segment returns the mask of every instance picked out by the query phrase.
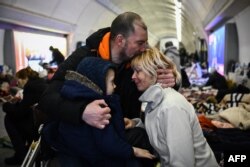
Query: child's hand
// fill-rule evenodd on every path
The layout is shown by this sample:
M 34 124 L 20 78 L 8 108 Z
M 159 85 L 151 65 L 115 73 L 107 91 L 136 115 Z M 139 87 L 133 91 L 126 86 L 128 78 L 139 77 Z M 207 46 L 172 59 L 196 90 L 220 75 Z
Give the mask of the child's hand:
M 135 127 L 135 123 L 132 119 L 126 118 L 124 118 L 125 128 L 126 129 L 130 129 Z
M 133 147 L 134 153 L 135 156 L 140 158 L 144 158 L 153 159 L 156 157 L 153 155 L 147 150 L 135 147 Z

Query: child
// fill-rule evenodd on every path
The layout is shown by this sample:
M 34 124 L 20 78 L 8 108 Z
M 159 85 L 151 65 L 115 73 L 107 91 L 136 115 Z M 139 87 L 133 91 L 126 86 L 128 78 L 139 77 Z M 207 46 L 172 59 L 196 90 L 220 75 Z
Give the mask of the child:
M 112 116 L 109 125 L 102 129 L 95 128 L 83 123 L 82 125 L 76 125 L 68 124 L 64 122 L 60 124 L 59 129 L 61 142 L 62 142 L 69 147 L 64 150 L 72 156 L 81 158 L 82 160 L 81 164 L 97 167 L 113 167 L 131 166 L 134 161 L 134 157 L 143 157 L 152 159 L 154 157 L 146 150 L 130 146 L 125 140 L 125 130 L 123 118 L 118 97 L 113 94 L 116 85 L 114 84 L 115 72 L 115 66 L 110 62 L 94 57 L 87 57 L 82 60 L 78 66 L 76 72 L 72 71 L 67 71 L 65 78 L 66 80 L 62 88 L 61 93 L 62 96 L 71 100 L 76 100 L 80 102 L 88 100 L 90 102 L 99 99 L 104 99 L 107 105 L 102 107 L 110 107 Z
M 138 90 L 144 91 L 139 100 L 146 104 L 145 113 L 145 127 L 149 137 L 151 144 L 158 153 L 160 157 L 162 167 L 206 167 L 217 167 L 218 165 L 212 151 L 203 135 L 202 131 L 193 107 L 179 92 L 171 88 L 162 88 L 161 85 L 156 83 L 157 77 L 156 69 L 160 68 L 165 69 L 173 69 L 176 79 L 180 79 L 179 73 L 177 71 L 176 67 L 172 61 L 161 53 L 155 47 L 147 50 L 133 59 L 131 65 L 134 71 L 132 78 L 136 85 Z

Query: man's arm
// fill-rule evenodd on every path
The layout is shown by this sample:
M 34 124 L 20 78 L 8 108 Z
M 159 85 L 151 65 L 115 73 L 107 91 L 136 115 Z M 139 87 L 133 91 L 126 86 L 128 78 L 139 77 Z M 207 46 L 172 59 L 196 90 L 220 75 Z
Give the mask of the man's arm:
M 102 108 L 99 106 L 104 105 L 102 101 L 97 102 L 95 101 L 89 104 L 87 101 L 71 100 L 67 100 L 61 97 L 60 91 L 64 82 L 64 77 L 67 70 L 71 70 L 75 71 L 78 64 L 88 53 L 88 52 L 83 46 L 74 52 L 62 63 L 54 75 L 47 89 L 44 93 L 39 103 L 39 108 L 46 113 L 54 120 L 61 120 L 76 124 L 83 123 L 83 121 L 87 123 L 92 126 L 99 128 L 104 128 L 105 125 L 109 123 L 107 118 L 110 118 L 110 113 L 109 115 L 110 109 L 107 107 Z
M 157 81 L 159 84 L 160 82 L 163 88 L 172 87 L 177 90 L 179 89 L 181 85 L 180 81 L 176 81 L 176 79 L 174 75 L 172 70 L 170 69 L 158 69 L 157 72 Z

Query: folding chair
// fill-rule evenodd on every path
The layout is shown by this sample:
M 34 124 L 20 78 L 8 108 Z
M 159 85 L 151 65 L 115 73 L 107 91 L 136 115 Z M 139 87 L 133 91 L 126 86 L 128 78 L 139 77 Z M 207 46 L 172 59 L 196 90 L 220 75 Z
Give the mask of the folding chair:
M 38 133 L 36 137 L 35 136 L 31 144 L 23 162 L 21 166 L 22 167 L 34 167 L 32 166 L 39 167 L 43 167 L 48 166 L 49 162 L 49 158 L 47 156 L 45 159 L 44 155 L 48 153 L 42 148 L 45 148 L 45 146 L 42 140 L 42 130 L 47 118 L 45 114 L 38 109 L 38 105 L 36 102 L 36 104 L 32 106 L 33 115 L 34 119 L 34 124 L 36 129 L 37 128 L 38 129 Z
M 31 167 L 35 165 L 35 166 L 39 166 L 42 167 L 46 166 L 46 162 L 40 161 L 41 162 L 36 162 L 38 154 L 39 154 L 41 146 L 41 137 L 40 135 L 37 141 L 33 140 L 32 144 L 30 145 L 29 149 L 21 166 L 22 167 Z M 43 125 L 42 123 L 39 127 L 38 134 L 41 135 L 42 127 L 43 129 Z

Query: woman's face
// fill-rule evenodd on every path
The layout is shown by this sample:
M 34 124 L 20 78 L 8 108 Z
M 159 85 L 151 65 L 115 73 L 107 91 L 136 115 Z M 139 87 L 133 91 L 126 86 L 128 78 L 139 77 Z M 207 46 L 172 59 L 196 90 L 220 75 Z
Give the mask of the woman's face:
M 24 88 L 24 87 L 28 80 L 28 78 L 24 79 L 17 78 L 18 86 L 18 87 L 23 88 Z
M 134 70 L 134 72 L 132 76 L 132 80 L 134 81 L 136 85 L 138 90 L 140 91 L 144 91 L 152 85 L 156 83 L 156 80 L 157 76 L 154 76 L 150 75 L 143 71 L 141 67 L 140 66 L 136 66 L 133 70 Z

